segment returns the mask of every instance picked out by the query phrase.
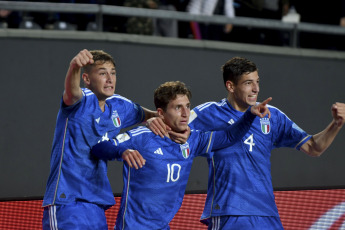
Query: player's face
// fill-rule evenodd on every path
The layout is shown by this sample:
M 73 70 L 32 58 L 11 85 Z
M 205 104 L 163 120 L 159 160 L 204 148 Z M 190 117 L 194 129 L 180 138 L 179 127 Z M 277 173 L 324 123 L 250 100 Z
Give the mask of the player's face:
M 233 85 L 232 89 L 230 90 L 233 96 L 233 100 L 235 109 L 236 109 L 243 112 L 247 110 L 249 106 L 255 105 L 257 101 L 257 99 L 259 92 L 259 79 L 258 72 L 256 71 L 248 74 L 244 74 L 240 79 L 236 85 Z
M 187 129 L 188 125 L 188 122 L 190 114 L 190 102 L 187 96 L 186 95 L 179 94 L 174 100 L 170 101 L 168 105 L 167 106 L 166 111 L 161 111 L 163 118 L 165 122 L 173 131 L 178 132 L 183 132 Z
M 115 93 L 116 77 L 116 73 L 115 68 L 113 64 L 109 62 L 106 62 L 106 63 L 95 65 L 87 76 L 88 81 L 85 82 L 88 86 L 89 89 L 93 91 L 99 100 L 104 100 L 109 97 L 113 95 Z

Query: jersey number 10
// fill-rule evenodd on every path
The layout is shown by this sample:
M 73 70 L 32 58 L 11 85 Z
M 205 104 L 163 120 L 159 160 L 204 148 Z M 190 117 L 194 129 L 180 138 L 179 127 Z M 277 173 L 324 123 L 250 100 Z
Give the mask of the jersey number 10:
M 165 181 L 169 183 L 171 180 L 171 182 L 175 182 L 179 179 L 180 175 L 181 167 L 179 164 L 171 164 L 173 165 L 167 164 L 168 173 L 167 174 L 167 181 Z M 176 173 L 174 172 L 177 171 Z

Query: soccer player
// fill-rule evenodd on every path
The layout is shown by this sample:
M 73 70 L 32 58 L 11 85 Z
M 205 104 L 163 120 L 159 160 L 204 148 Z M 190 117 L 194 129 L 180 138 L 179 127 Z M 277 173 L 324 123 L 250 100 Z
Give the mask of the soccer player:
M 65 80 L 65 90 L 63 94 L 57 119 L 51 155 L 50 171 L 43 203 L 44 211 L 42 223 L 43 229 L 104 230 L 108 230 L 105 214 L 105 210 L 116 203 L 107 176 L 107 168 L 106 161 L 96 159 L 90 155 L 91 147 L 99 142 L 116 136 L 121 129 L 140 123 L 146 119 L 155 116 L 156 112 L 145 109 L 125 98 L 115 94 L 116 76 L 115 62 L 111 56 L 103 51 L 99 50 L 90 51 L 82 50 L 72 59 Z M 128 152 L 123 156 L 125 161 L 140 167 L 145 163 L 140 155 L 130 156 L 136 152 Z M 83 68 L 82 78 L 87 88 L 80 88 L 80 76 Z M 138 159 L 138 163 L 132 160 Z
M 345 119 L 345 103 L 335 103 L 331 109 L 334 120 L 321 132 L 314 135 L 309 135 L 299 127 L 282 112 L 273 106 L 268 106 L 271 113 L 271 118 L 266 117 L 255 119 L 250 129 L 241 140 L 230 147 L 216 150 L 214 154 L 208 158 L 209 168 L 208 190 L 204 210 L 200 220 L 208 225 L 208 229 L 221 229 L 228 230 L 235 229 L 258 230 L 283 229 L 275 202 L 270 170 L 271 166 L 270 160 L 271 150 L 275 148 L 284 147 L 294 148 L 313 156 L 320 156 L 332 142 L 344 123 Z M 249 107 L 257 104 L 257 98 L 260 90 L 258 69 L 254 63 L 244 58 L 234 57 L 222 66 L 224 83 L 228 93 L 227 97 L 218 102 L 208 102 L 194 108 L 191 113 L 189 126 L 193 128 L 203 130 L 220 130 L 227 124 L 235 125 Z
M 173 141 L 168 137 L 161 138 L 146 127 L 140 127 L 119 135 L 115 140 L 102 142 L 93 147 L 91 153 L 100 158 L 108 160 L 114 160 L 125 150 L 138 151 L 146 161 L 146 165 L 137 170 L 132 170 L 125 162 L 123 170 L 124 187 L 122 193 L 121 204 L 116 222 L 116 229 L 134 229 L 147 230 L 170 229 L 169 224 L 179 209 L 182 203 L 194 156 L 207 155 L 212 151 L 228 146 L 240 139 L 242 135 L 247 132 L 252 122 L 257 116 L 264 117 L 270 113 L 265 105 L 272 99 L 268 99 L 262 103 L 251 107 L 234 126 L 223 124 L 225 131 L 209 132 L 201 132 L 192 130 L 186 143 L 180 144 Z M 174 131 L 178 133 L 184 133 L 188 126 L 190 111 L 190 101 L 191 93 L 184 83 L 178 82 L 166 82 L 156 89 L 154 95 L 154 101 L 159 117 Z

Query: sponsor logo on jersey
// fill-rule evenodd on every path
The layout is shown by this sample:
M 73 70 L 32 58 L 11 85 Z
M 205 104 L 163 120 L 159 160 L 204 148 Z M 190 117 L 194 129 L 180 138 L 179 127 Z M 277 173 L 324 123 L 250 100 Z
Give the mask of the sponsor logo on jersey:
M 269 134 L 271 129 L 270 125 L 270 121 L 269 118 L 262 118 L 260 119 L 261 129 L 262 133 L 267 134 Z
M 98 125 L 100 121 L 100 117 L 94 120 L 97 122 Z
M 182 152 L 182 156 L 186 159 L 189 157 L 190 153 L 189 145 L 187 141 L 185 144 L 181 145 L 180 146 Z
M 114 110 L 112 114 L 112 117 L 111 118 L 115 127 L 120 127 L 121 125 L 121 121 L 119 116 L 117 112 L 117 110 Z
M 154 152 L 154 153 L 159 155 L 163 155 L 162 149 L 160 148 L 159 148 L 155 151 Z

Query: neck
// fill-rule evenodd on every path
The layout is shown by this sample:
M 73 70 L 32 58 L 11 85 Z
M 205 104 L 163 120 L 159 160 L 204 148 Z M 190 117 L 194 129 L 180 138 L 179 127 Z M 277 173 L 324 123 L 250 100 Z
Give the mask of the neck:
M 105 101 L 99 101 L 99 105 L 102 112 L 106 111 L 105 110 Z
M 236 102 L 236 101 L 233 96 L 229 94 L 227 98 L 228 101 L 234 109 L 241 112 L 245 112 L 249 107 L 248 105 L 242 105 L 242 106 Z

